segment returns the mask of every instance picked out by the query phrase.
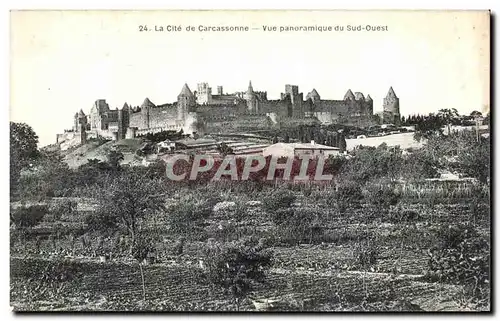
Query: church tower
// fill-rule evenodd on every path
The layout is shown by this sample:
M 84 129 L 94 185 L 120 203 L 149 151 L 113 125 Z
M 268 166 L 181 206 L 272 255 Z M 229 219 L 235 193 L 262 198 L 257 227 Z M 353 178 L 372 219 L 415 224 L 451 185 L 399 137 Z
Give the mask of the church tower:
M 396 95 L 392 87 L 391 86 L 386 96 L 383 100 L 383 119 L 384 123 L 392 123 L 396 125 L 400 125 L 400 110 L 399 99 Z

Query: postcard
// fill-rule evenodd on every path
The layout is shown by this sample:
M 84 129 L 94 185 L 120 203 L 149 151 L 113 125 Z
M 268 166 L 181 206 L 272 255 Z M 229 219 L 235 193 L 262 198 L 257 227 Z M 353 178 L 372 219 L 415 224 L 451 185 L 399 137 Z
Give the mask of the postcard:
M 491 311 L 491 287 L 490 20 L 490 11 L 359 11 L 297 10 L 71 11 L 11 11 L 10 86 L 10 304 L 15 312 L 39 311 L 242 312 L 386 312 Z

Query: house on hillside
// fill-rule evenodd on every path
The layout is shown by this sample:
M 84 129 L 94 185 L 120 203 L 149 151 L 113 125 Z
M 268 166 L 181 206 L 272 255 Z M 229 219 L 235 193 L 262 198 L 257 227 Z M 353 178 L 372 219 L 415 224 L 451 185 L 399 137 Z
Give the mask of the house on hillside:
M 322 155 L 326 157 L 333 155 L 340 155 L 340 148 L 318 144 L 313 141 L 310 143 L 277 143 L 269 146 L 263 149 L 263 154 L 266 158 L 267 156 L 286 157 L 293 157 L 303 155 L 311 155 L 315 157 Z

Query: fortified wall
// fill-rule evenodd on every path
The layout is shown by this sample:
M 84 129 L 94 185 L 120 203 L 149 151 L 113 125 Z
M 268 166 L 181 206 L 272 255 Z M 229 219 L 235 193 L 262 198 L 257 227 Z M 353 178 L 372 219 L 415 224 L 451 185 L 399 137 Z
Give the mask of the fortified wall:
M 105 99 L 96 100 L 91 109 L 89 115 L 85 115 L 82 110 L 75 115 L 72 129 L 56 136 L 58 142 L 70 139 L 70 135 L 80 135 L 82 142 L 91 137 L 102 137 L 116 139 L 132 138 L 138 134 L 158 132 L 165 130 L 182 130 L 187 134 L 230 130 L 237 131 L 269 128 L 291 119 L 317 121 L 322 124 L 329 124 L 344 120 L 368 123 L 373 120 L 373 101 L 369 94 L 365 97 L 361 92 L 354 93 L 349 89 L 342 100 L 324 100 L 314 88 L 305 98 L 296 85 L 285 85 L 285 92 L 276 100 L 268 100 L 266 91 L 254 91 L 251 81 L 246 91 L 229 94 L 223 92 L 222 86 L 217 87 L 217 95 L 212 95 L 211 88 L 205 83 L 198 84 L 198 91 L 192 92 L 185 83 L 175 102 L 155 106 L 147 97 L 141 105 L 131 108 L 126 102 L 121 109 L 111 109 Z M 384 100 L 384 120 L 397 121 L 399 117 L 399 100 L 391 87 L 387 96 Z

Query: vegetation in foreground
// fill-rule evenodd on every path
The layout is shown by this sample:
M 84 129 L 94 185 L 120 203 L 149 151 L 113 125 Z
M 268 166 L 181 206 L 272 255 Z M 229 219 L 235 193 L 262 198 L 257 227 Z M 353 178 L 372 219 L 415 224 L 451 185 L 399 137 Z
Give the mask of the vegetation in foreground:
M 490 284 L 490 141 L 466 131 L 446 136 L 440 134 L 428 135 L 424 148 L 408 152 L 382 145 L 376 148 L 358 148 L 347 158 L 330 158 L 327 164 L 337 172 L 335 181 L 328 185 L 269 183 L 258 179 L 242 182 L 225 181 L 209 183 L 173 182 L 166 179 L 164 166 L 160 162 L 143 168 L 123 166 L 118 152 L 111 153 L 107 162 L 91 160 L 77 169 L 69 169 L 58 154 L 36 148 L 37 136 L 28 125 L 12 123 L 11 128 L 11 280 L 11 301 L 16 310 L 237 310 L 332 310 L 336 311 L 465 310 L 489 310 Z M 438 177 L 442 171 L 457 173 L 474 180 L 450 181 L 427 180 Z

